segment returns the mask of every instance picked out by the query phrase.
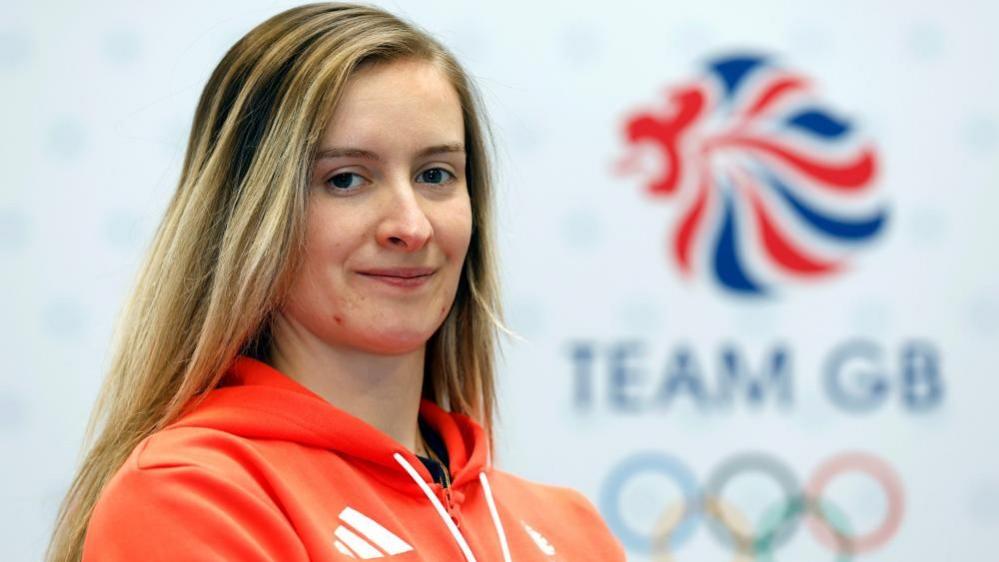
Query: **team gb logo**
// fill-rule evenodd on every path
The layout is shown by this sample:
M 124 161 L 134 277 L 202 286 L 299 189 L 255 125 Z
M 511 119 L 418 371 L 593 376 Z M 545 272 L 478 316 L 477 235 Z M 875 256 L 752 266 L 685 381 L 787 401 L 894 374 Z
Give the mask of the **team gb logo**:
M 676 219 L 668 238 L 668 257 L 687 278 L 708 270 L 725 291 L 754 297 L 772 294 L 775 287 L 843 272 L 851 255 L 883 230 L 888 212 L 874 188 L 879 156 L 869 139 L 861 135 L 854 123 L 836 113 L 819 99 L 807 78 L 781 68 L 766 57 L 742 54 L 710 60 L 704 73 L 688 83 L 667 90 L 665 107 L 640 112 L 626 119 L 624 132 L 629 149 L 627 156 L 618 163 L 618 174 L 644 174 L 646 193 L 653 198 L 670 197 L 677 205 Z

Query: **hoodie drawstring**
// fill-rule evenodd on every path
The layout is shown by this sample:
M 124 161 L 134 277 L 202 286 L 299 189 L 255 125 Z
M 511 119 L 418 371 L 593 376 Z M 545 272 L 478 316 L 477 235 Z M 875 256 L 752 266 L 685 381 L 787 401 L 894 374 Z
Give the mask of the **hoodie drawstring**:
M 487 479 L 484 471 L 479 474 L 480 481 L 483 487 L 489 509 L 500 543 L 504 562 L 511 562 L 511 558 L 504 530 L 497 511 L 489 483 Z
M 439 500 L 417 471 L 408 462 L 400 453 L 394 453 L 393 457 L 417 484 L 434 507 L 438 514 L 449 530 L 464 555 L 467 562 L 477 562 L 463 536 Z M 511 558 L 505 535 L 485 472 L 481 472 L 479 476 L 484 490 L 491 517 L 500 542 L 504 562 L 510 562 Z

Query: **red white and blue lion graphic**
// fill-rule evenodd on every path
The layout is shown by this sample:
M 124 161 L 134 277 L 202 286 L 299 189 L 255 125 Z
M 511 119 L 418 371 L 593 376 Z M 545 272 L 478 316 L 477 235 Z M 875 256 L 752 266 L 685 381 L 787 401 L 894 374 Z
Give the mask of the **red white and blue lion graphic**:
M 676 225 L 669 240 L 669 255 L 685 275 L 710 268 L 720 285 L 734 293 L 755 296 L 771 294 L 774 286 L 792 280 L 822 277 L 843 270 L 850 253 L 884 229 L 888 211 L 873 189 L 879 158 L 870 141 L 859 134 L 854 124 L 827 108 L 816 96 L 810 83 L 800 75 L 783 70 L 765 57 L 740 55 L 716 59 L 708 63 L 706 72 L 698 81 L 668 90 L 666 108 L 639 113 L 626 120 L 625 134 L 632 151 L 619 164 L 619 173 L 631 173 L 642 167 L 642 150 L 653 155 L 659 169 L 645 186 L 650 197 L 673 197 L 679 204 Z

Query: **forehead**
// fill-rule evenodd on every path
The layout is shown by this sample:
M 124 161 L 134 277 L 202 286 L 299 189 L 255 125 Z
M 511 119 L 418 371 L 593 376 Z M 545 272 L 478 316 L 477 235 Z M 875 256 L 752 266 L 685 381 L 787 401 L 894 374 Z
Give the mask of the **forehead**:
M 464 137 L 463 119 L 460 100 L 448 77 L 437 65 L 426 61 L 408 59 L 376 64 L 362 68 L 349 78 L 344 91 L 324 132 L 324 141 L 327 146 L 346 143 L 374 148 L 383 143 L 397 144 L 437 144 L 462 142 Z

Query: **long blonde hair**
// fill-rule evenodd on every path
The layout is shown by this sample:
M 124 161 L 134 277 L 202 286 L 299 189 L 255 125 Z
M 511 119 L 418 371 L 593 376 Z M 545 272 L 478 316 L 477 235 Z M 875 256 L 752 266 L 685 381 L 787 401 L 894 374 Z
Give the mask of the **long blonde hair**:
M 427 343 L 424 396 L 448 409 L 470 415 L 486 428 L 491 446 L 495 407 L 494 360 L 498 331 L 503 329 L 492 230 L 492 179 L 487 147 L 490 138 L 475 88 L 452 55 L 428 34 L 380 9 L 355 4 L 319 3 L 292 8 L 263 22 L 240 39 L 216 66 L 198 102 L 179 183 L 155 236 L 119 323 L 111 364 L 85 432 L 85 454 L 59 510 L 46 558 L 48 562 L 80 561 L 88 521 L 101 490 L 140 441 L 170 423 L 214 388 L 237 354 L 244 353 L 266 360 L 272 318 L 301 259 L 310 167 L 322 133 L 351 74 L 361 66 L 414 57 L 440 65 L 458 93 L 464 114 L 467 183 L 472 204 L 473 232 L 454 304 L 444 323 Z

